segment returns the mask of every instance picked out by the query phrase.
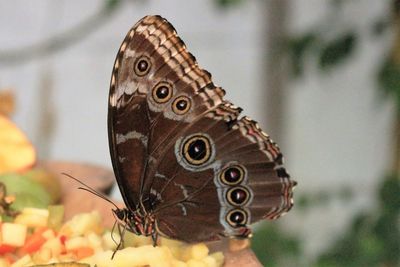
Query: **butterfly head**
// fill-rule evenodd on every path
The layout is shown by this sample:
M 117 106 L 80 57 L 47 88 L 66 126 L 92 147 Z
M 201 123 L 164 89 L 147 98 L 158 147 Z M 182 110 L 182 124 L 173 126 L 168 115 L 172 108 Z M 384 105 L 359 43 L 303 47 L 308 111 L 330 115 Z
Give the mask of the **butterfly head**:
M 126 222 L 126 221 L 129 216 L 129 210 L 127 209 L 121 209 L 117 208 L 112 210 L 115 216 L 118 221 L 118 222 L 122 223 Z
M 154 235 L 155 231 L 155 219 L 152 214 L 148 214 L 142 215 L 142 213 L 138 211 L 131 211 L 125 208 L 123 209 L 113 209 L 113 212 L 119 224 L 123 225 L 127 230 L 137 235 L 142 235 L 147 236 Z

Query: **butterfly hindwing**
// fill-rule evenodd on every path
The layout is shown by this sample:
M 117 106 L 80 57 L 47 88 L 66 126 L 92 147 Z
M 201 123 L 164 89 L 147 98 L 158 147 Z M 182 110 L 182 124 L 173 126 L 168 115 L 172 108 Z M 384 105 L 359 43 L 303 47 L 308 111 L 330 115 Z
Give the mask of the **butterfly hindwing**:
M 206 236 L 210 240 L 222 235 L 240 236 L 243 230 L 250 224 L 264 218 L 275 219 L 291 208 L 292 204 L 292 189 L 295 184 L 289 177 L 282 165 L 282 157 L 278 147 L 259 129 L 256 123 L 246 117 L 236 120 L 240 110 L 225 102 L 215 109 L 207 113 L 181 133 L 181 138 L 177 142 L 174 150 L 170 150 L 163 158 L 157 168 L 158 175 L 150 193 L 154 203 L 158 206 L 155 210 L 164 223 L 169 220 L 180 220 L 179 231 L 169 234 L 179 239 L 187 241 L 202 241 Z M 199 157 L 204 162 L 195 162 L 193 157 L 186 153 L 192 147 L 183 145 L 193 140 L 193 146 L 196 146 L 195 141 L 197 137 L 210 143 L 209 152 Z M 208 226 L 194 231 L 193 224 L 189 223 L 194 218 L 199 224 Z M 159 224 L 161 231 L 170 230 Z M 175 160 L 178 164 L 169 164 Z M 186 231 L 192 235 L 185 235 Z

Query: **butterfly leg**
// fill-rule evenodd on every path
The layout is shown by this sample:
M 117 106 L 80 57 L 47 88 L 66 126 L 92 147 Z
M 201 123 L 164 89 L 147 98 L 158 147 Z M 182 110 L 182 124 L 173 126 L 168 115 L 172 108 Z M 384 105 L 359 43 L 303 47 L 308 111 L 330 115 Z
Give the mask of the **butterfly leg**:
M 240 229 L 239 230 L 233 237 L 239 239 L 247 239 L 252 237 L 252 230 L 250 228 L 244 227 Z
M 112 255 L 111 259 L 113 259 L 115 255 L 118 250 L 124 247 L 124 240 L 123 240 L 126 228 L 126 226 L 125 224 L 121 231 L 121 225 L 119 224 L 117 224 L 118 231 L 120 235 L 120 239 L 117 246 L 114 251 Z
M 247 226 L 240 227 L 242 228 L 237 229 L 235 233 L 231 233 L 227 234 L 226 233 L 222 234 L 219 235 L 226 238 L 240 239 L 239 240 L 247 239 L 251 238 L 253 234 L 251 229 L 246 227 Z
M 153 247 L 156 247 L 157 245 L 158 237 L 158 233 L 155 231 L 153 231 L 151 235 L 153 242 Z

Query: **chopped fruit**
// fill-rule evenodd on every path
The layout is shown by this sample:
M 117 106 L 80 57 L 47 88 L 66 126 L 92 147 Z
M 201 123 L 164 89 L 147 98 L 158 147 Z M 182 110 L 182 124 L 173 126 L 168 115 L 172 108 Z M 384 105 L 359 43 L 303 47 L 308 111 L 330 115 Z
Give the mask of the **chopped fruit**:
M 89 246 L 96 250 L 101 250 L 102 246 L 102 240 L 100 236 L 94 233 L 89 233 L 86 238 L 87 238 Z
M 33 146 L 27 138 L 22 132 L 14 123 L 3 115 L 0 115 L 0 148 L 1 146 L 0 155 L 0 173 L 12 172 L 25 170 L 34 165 L 36 158 L 35 150 Z
M 2 267 L 6 267 L 10 266 L 14 261 L 15 263 L 15 259 L 14 258 L 11 254 L 7 253 L 9 254 L 4 254 L 0 260 L 0 266 Z
M 24 245 L 26 236 L 27 234 L 27 226 L 25 225 L 14 223 L 3 223 L 1 227 L 1 236 L 2 244 L 11 245 L 11 246 L 20 247 Z
M 201 243 L 199 244 L 191 245 L 186 247 L 183 252 L 182 255 L 185 255 L 182 257 L 186 260 L 192 259 L 197 260 L 202 259 L 208 255 L 209 251 L 208 247 L 203 243 Z
M 24 208 L 19 215 L 16 216 L 15 221 L 17 223 L 26 225 L 32 227 L 43 227 L 47 226 L 49 214 L 49 212 L 47 209 L 29 208 Z
M 3 244 L 1 244 L 0 247 L 0 254 L 10 253 L 11 252 L 15 251 L 16 247 L 14 246 Z
M 117 233 L 112 233 L 108 231 L 104 233 L 102 237 L 102 242 L 104 246 L 114 250 L 115 248 L 116 250 L 117 246 L 120 241 L 120 235 Z
M 123 237 L 123 241 L 125 246 L 130 246 L 134 247 L 142 245 L 150 245 L 154 242 L 152 240 L 144 236 L 138 236 L 133 233 L 129 232 L 125 232 Z M 111 239 L 111 235 L 108 235 L 110 238 Z M 114 241 L 110 240 L 110 241 L 114 243 Z M 117 237 L 119 240 L 119 235 Z
M 32 259 L 30 255 L 28 254 L 24 256 L 12 264 L 11 267 L 20 267 L 33 265 Z
M 49 213 L 48 221 L 47 223 L 49 228 L 56 230 L 58 230 L 61 228 L 64 216 L 64 206 L 62 205 L 51 205 L 48 207 Z
M 46 240 L 51 239 L 56 237 L 55 234 L 55 232 L 51 229 L 46 229 L 48 230 L 44 230 L 42 236 L 43 234 L 43 236 Z
M 73 254 L 75 254 L 77 258 L 77 260 L 81 260 L 81 259 L 89 257 L 93 255 L 94 253 L 94 252 L 93 248 L 89 247 L 80 247 L 72 250 Z
M 100 215 L 98 212 L 94 211 L 95 212 L 79 214 L 78 216 L 74 216 L 70 221 L 63 225 L 63 226 L 60 230 L 60 232 L 67 232 L 67 233 L 71 231 L 73 237 L 74 236 L 84 235 L 92 232 L 99 233 L 103 230 L 101 226 L 101 220 Z
M 56 238 L 53 238 L 48 240 L 43 244 L 42 249 L 48 250 L 50 251 L 52 255 L 59 255 L 63 252 L 65 251 L 65 246 L 61 243 L 60 239 Z
M 52 252 L 49 248 L 43 247 L 36 253 L 32 256 L 34 262 L 38 264 L 44 264 L 48 262 L 49 262 L 52 256 Z
M 35 233 L 27 238 L 24 245 L 21 247 L 21 251 L 22 253 L 27 254 L 32 253 L 38 251 L 41 247 L 46 241 L 46 239 L 43 235 L 43 232 L 39 231 Z
M 21 213 L 29 215 L 35 215 L 47 217 L 49 216 L 49 211 L 48 209 L 44 209 L 36 208 L 26 207 L 28 208 L 23 208 Z
M 115 250 L 121 239 L 120 234 L 116 232 L 112 233 L 101 225 L 100 215 L 96 212 L 78 214 L 64 224 L 57 230 L 51 227 L 51 223 L 45 226 L 40 226 L 35 223 L 24 221 L 31 216 L 45 218 L 50 222 L 52 216 L 57 217 L 57 225 L 63 213 L 62 206 L 49 206 L 49 209 L 27 208 L 22 209 L 20 214 L 12 223 L 0 222 L 0 267 L 45 266 L 61 267 L 84 266 L 115 267 L 146 266 L 171 266 L 182 267 L 186 266 L 219 267 L 223 265 L 223 254 L 219 252 L 210 255 L 205 243 L 189 245 L 180 242 L 160 238 L 161 246 L 153 247 L 151 237 L 143 238 L 127 232 L 123 234 L 123 241 L 119 251 Z M 25 224 L 18 224 L 14 221 L 21 221 Z
M 77 236 L 79 237 L 73 237 L 66 241 L 65 244 L 65 248 L 68 250 L 74 250 L 81 247 L 86 247 L 88 244 L 88 242 L 86 238 L 81 236 Z

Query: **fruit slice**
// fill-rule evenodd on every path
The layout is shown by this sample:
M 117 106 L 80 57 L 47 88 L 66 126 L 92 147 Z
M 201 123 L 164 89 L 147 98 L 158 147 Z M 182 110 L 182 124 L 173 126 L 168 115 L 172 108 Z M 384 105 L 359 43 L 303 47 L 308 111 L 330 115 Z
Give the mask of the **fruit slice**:
M 22 175 L 16 174 L 5 174 L 0 176 L 0 182 L 4 183 L 7 189 L 7 195 L 15 195 L 15 200 L 11 206 L 14 210 L 21 210 L 25 207 L 47 208 L 48 205 L 51 204 L 51 198 L 49 193 L 45 190 L 43 186 L 36 182 Z
M 49 207 L 48 205 L 49 215 L 47 225 L 50 228 L 55 230 L 59 230 L 61 228 L 63 219 L 64 217 L 64 206 L 62 205 L 50 205 Z
M 47 226 L 48 216 L 49 218 L 49 212 L 47 209 L 29 208 L 25 208 L 23 209 L 22 209 L 21 213 L 17 215 L 14 221 L 16 223 L 22 224 L 32 228 L 45 227 Z
M 62 191 L 61 185 L 60 181 L 55 174 L 46 170 L 42 168 L 34 168 L 24 173 L 24 176 L 31 179 L 32 180 L 37 182 L 43 186 L 49 193 L 52 199 L 52 203 L 56 203 L 60 200 Z
M 0 114 L 0 173 L 3 173 L 17 171 L 21 171 L 30 167 L 33 166 L 36 160 L 36 156 L 35 151 L 33 146 L 27 138 L 17 126 L 7 118 Z
M 26 237 L 27 233 L 27 226 L 21 224 L 13 223 L 3 223 L 1 229 L 1 236 L 2 244 L 18 247 L 22 246 L 25 242 Z

